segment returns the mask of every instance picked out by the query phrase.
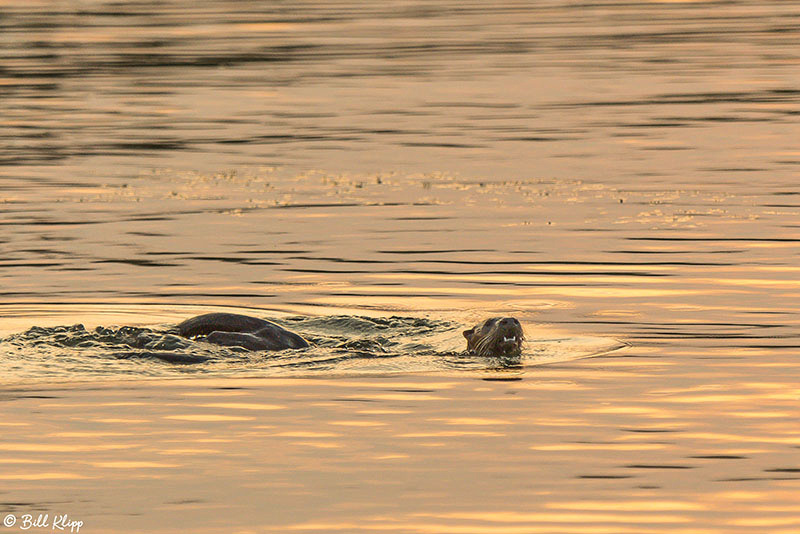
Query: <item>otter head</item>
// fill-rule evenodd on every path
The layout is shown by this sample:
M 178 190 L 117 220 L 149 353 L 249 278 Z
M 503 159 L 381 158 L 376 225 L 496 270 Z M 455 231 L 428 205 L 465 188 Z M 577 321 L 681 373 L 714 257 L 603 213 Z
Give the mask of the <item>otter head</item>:
M 468 343 L 467 348 L 469 352 L 483 356 L 520 355 L 524 337 L 522 328 L 518 320 L 512 317 L 494 317 L 486 320 L 472 329 L 462 332 Z

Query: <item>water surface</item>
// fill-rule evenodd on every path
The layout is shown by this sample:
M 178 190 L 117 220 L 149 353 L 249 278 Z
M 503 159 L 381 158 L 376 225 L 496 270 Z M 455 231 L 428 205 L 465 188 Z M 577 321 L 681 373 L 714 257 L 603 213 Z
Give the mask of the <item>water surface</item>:
M 4 402 L 0 511 L 72 513 L 97 532 L 446 532 L 786 534 L 798 531 L 799 354 L 800 154 L 800 10 L 792 1 L 566 2 L 253 3 L 173 2 L 4 3 L 0 17 L 0 322 Z M 68 347 L 20 339 L 31 329 L 75 325 L 158 329 L 192 314 L 233 308 L 329 328 L 311 334 L 346 344 L 356 332 L 331 327 L 342 318 L 370 322 L 402 318 L 388 359 L 361 358 L 362 348 L 326 346 L 312 356 L 314 380 L 264 358 L 194 368 L 150 358 L 112 359 L 109 346 Z M 458 330 L 497 314 L 518 316 L 528 330 L 527 363 L 510 371 L 457 365 Z M 587 359 L 586 340 L 621 340 L 628 348 Z M 381 335 L 361 328 L 354 341 L 374 341 Z M 191 380 L 143 381 L 138 377 L 177 376 Z M 332 369 L 320 362 L 345 349 Z M 69 376 L 93 379 L 70 386 L 62 381 Z M 425 321 L 418 332 L 401 321 Z

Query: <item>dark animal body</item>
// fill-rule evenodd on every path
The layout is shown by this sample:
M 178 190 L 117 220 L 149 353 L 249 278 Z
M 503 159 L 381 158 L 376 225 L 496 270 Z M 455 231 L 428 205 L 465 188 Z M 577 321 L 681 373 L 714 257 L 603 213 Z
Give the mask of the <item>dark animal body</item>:
M 197 339 L 218 345 L 242 347 L 254 351 L 275 351 L 308 347 L 309 343 L 299 335 L 269 321 L 244 315 L 227 313 L 210 313 L 190 318 L 177 325 L 179 335 L 186 338 Z M 468 343 L 467 349 L 471 353 L 483 356 L 520 356 L 524 335 L 519 320 L 512 317 L 495 317 L 486 320 L 473 328 L 462 332 Z
M 524 337 L 523 330 L 518 320 L 512 317 L 495 317 L 486 320 L 471 329 L 462 332 L 468 343 L 467 348 L 469 352 L 482 356 L 520 356 Z
M 309 347 L 309 343 L 299 335 L 269 321 L 243 315 L 226 313 L 210 313 L 188 319 L 177 325 L 179 335 L 188 338 L 199 338 L 210 343 L 227 346 L 238 346 L 255 351 L 274 351 Z

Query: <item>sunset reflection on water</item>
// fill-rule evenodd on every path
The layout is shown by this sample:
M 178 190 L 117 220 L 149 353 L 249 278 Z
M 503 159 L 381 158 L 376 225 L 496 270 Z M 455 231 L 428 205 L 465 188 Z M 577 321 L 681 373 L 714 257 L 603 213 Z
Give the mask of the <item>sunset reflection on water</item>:
M 92 0 L 80 4 L 4 1 L 0 24 L 0 228 L 0 402 L 0 515 L 68 514 L 84 522 L 83 532 L 223 533 L 304 532 L 563 534 L 796 534 L 800 529 L 800 377 L 797 372 L 800 251 L 798 5 L 783 1 L 498 2 L 246 3 L 165 1 L 157 4 Z M 284 321 L 317 343 L 306 352 L 190 359 L 209 347 L 186 346 L 179 364 L 165 351 L 132 350 L 111 326 L 164 327 L 208 311 L 240 312 Z M 461 331 L 500 314 L 520 319 L 527 342 L 518 361 L 489 362 L 466 356 Z

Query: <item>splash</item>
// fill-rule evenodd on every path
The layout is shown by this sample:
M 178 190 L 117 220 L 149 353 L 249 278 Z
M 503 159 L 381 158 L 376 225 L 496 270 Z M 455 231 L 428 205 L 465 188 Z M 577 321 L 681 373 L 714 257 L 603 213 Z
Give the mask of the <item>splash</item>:
M 168 377 L 198 375 L 231 376 L 328 376 L 362 374 L 467 372 L 486 371 L 506 372 L 523 370 L 526 366 L 585 357 L 617 348 L 618 344 L 612 340 L 597 338 L 533 339 L 520 357 L 486 358 L 465 353 L 460 324 L 445 320 L 397 316 L 387 317 L 338 316 L 314 317 L 290 316 L 272 320 L 302 335 L 313 345 L 309 348 L 269 352 L 252 352 L 240 347 L 225 347 L 179 337 L 171 324 L 150 327 L 102 326 L 87 329 L 82 323 L 70 326 L 36 327 L 0 339 L 0 348 L 7 367 L 7 380 L 83 380 L 97 377 L 118 378 L 122 376 L 151 377 Z

